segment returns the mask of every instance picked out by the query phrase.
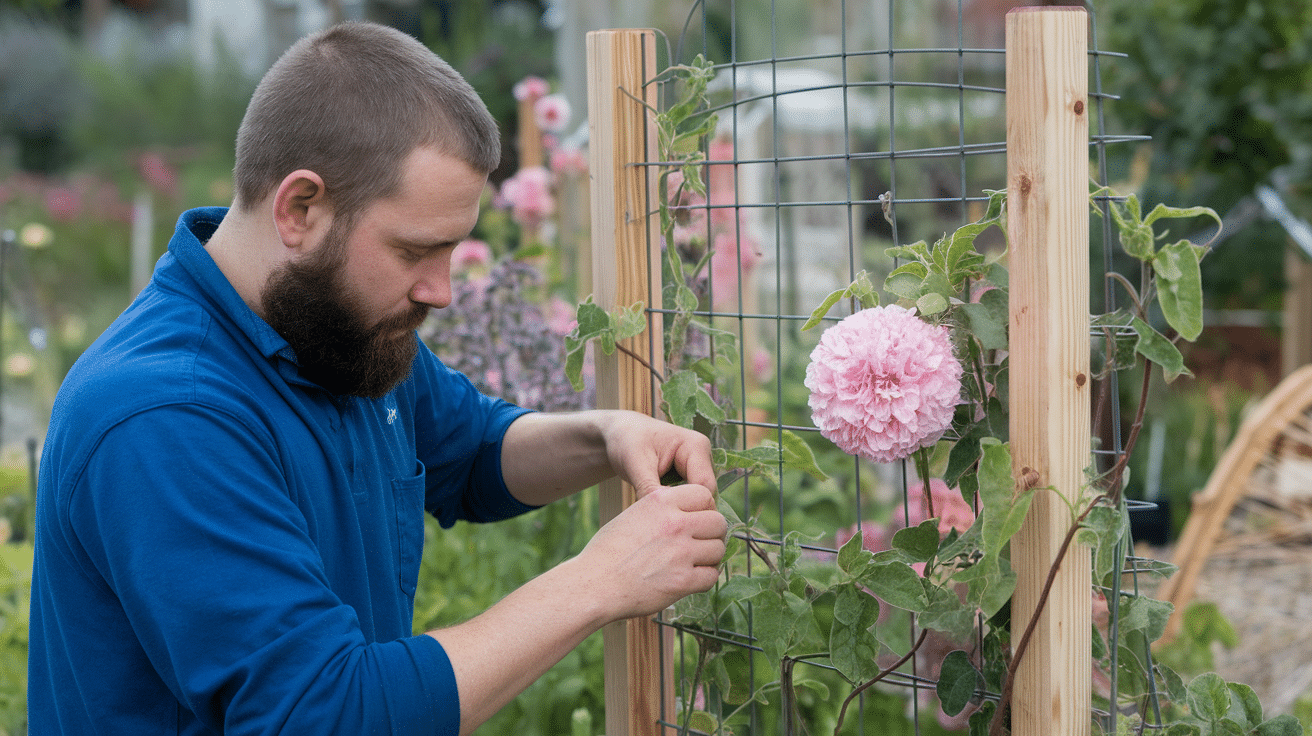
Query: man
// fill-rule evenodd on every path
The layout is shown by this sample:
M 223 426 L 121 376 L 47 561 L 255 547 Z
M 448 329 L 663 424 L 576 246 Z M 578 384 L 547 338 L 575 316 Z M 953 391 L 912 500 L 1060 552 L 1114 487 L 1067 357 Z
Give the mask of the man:
M 703 436 L 628 411 L 537 414 L 480 395 L 415 339 L 415 329 L 429 309 L 450 303 L 450 251 L 476 224 L 479 198 L 499 151 L 495 126 L 473 89 L 414 39 L 380 26 L 352 22 L 300 41 L 262 79 L 238 133 L 234 206 L 185 212 L 149 287 L 79 360 L 60 389 L 42 459 L 30 637 L 29 717 L 34 734 L 367 733 L 469 733 L 590 634 L 611 621 L 657 612 L 679 598 L 715 584 L 726 522 L 714 509 L 709 444 Z M 426 509 L 443 523 L 504 519 L 616 475 L 637 487 L 640 499 L 599 531 L 581 553 L 521 587 L 482 615 L 460 625 L 412 637 L 412 611 Z M 662 488 L 658 478 L 677 470 L 689 484 Z

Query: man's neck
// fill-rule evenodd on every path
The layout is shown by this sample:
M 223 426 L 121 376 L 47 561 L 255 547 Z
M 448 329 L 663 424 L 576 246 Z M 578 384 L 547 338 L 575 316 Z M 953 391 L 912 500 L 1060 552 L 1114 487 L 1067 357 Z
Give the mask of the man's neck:
M 261 207 L 245 212 L 233 206 L 205 245 L 206 250 L 224 275 L 243 300 L 257 315 L 264 316 L 260 296 L 270 273 L 280 264 L 284 249 L 271 221 L 261 222 L 259 215 L 264 211 Z

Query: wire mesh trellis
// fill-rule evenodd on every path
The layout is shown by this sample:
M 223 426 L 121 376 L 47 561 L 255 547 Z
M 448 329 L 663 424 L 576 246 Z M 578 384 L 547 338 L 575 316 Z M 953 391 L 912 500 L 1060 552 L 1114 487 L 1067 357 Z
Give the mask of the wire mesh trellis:
M 830 478 L 823 482 L 780 466 L 776 483 L 749 474 L 724 490 L 743 518 L 751 517 L 762 534 L 744 533 L 741 565 L 751 576 L 754 547 L 784 548 L 790 544 L 819 564 L 831 563 L 844 537 L 875 537 L 919 523 L 907 492 L 917 481 L 907 463 L 876 465 L 843 455 L 817 436 L 808 416 L 802 373 L 820 330 L 805 334 L 800 328 L 823 298 L 868 271 L 876 284 L 900 265 L 884 249 L 938 236 L 980 218 L 990 202 L 988 191 L 1006 188 L 1006 164 L 1002 22 L 1008 3 L 909 3 L 892 1 L 858 5 L 841 2 L 781 9 L 782 3 L 695 3 L 682 35 L 667 47 L 663 64 L 681 64 L 700 53 L 716 64 L 707 103 L 719 117 L 704 149 L 705 196 L 677 201 L 673 240 L 663 241 L 652 224 L 644 227 L 649 263 L 659 263 L 661 248 L 679 248 L 686 260 L 709 259 L 694 315 L 732 336 L 739 350 L 734 386 L 719 396 L 733 412 L 721 440 L 744 450 L 791 432 L 806 436 Z M 822 658 L 789 660 L 778 689 L 756 688 L 781 674 L 768 670 L 749 605 L 743 630 L 690 630 L 673 614 L 656 621 L 657 660 L 645 663 L 653 680 L 637 681 L 633 661 L 625 662 L 627 688 L 657 688 L 659 733 L 795 733 L 799 720 L 810 733 L 834 731 L 836 704 L 851 690 Z M 966 726 L 963 718 L 944 715 L 933 700 L 943 656 L 952 647 L 979 655 L 984 645 L 978 627 L 973 641 L 943 641 L 924 649 L 860 697 L 844 732 L 929 733 Z M 1117 373 L 1112 371 L 1097 387 L 1095 471 L 1108 469 L 1123 450 Z M 1108 180 L 1106 146 L 1134 138 L 1108 134 L 1100 72 L 1105 56 L 1090 12 L 1091 140 L 1098 184 Z M 1116 307 L 1110 279 L 1115 238 L 1106 212 L 1090 238 L 1105 312 Z M 1138 575 L 1151 565 L 1135 556 L 1128 540 L 1117 551 L 1113 588 L 1101 591 L 1109 602 L 1139 595 Z M 895 615 L 882 622 L 882 657 L 888 662 L 909 651 L 922 632 L 913 616 Z M 1104 708 L 1091 714 L 1101 728 L 1117 731 L 1119 647 L 1111 646 Z M 1139 708 L 1143 723 L 1162 723 L 1147 647 L 1132 654 L 1148 662 L 1148 695 Z M 702 672 L 707 649 L 733 650 L 717 673 Z M 1109 641 L 1117 642 L 1121 606 L 1108 605 Z M 647 309 L 653 323 L 667 321 L 679 310 L 666 305 Z M 995 234 L 981 237 L 976 247 L 997 253 L 1006 246 Z M 713 334 L 688 348 L 716 356 Z M 659 285 L 646 293 L 647 305 L 661 304 Z M 1093 199 L 1104 211 L 1113 197 L 1103 194 Z M 980 692 L 974 700 L 997 700 L 998 692 Z M 656 198 L 655 174 L 646 181 Z M 647 159 L 654 169 L 671 163 Z

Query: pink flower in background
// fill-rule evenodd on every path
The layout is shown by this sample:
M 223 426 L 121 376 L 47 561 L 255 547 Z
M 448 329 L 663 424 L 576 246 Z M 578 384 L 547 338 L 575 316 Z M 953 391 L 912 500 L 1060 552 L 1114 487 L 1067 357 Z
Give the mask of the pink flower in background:
M 586 174 L 588 170 L 588 156 L 582 149 L 571 147 L 561 147 L 551 150 L 549 164 L 552 171 L 558 174 Z
M 451 265 L 453 273 L 464 273 L 471 270 L 490 266 L 492 258 L 490 249 L 486 242 L 474 239 L 467 239 L 460 242 L 453 251 Z
M 767 382 L 773 374 L 774 362 L 773 352 L 759 347 L 752 352 L 751 359 L 752 374 L 758 382 L 763 384 Z
M 724 232 L 715 236 L 712 245 L 713 251 L 710 263 L 712 286 L 715 302 L 719 304 L 736 304 L 738 300 L 738 288 L 740 268 L 743 279 L 749 279 L 753 269 L 760 259 L 759 249 L 755 241 L 743 233 L 741 237 L 734 232 Z
M 84 203 L 82 193 L 70 186 L 57 186 L 48 190 L 45 195 L 45 208 L 50 217 L 57 221 L 65 222 L 75 220 L 82 212 Z
M 528 76 L 515 84 L 512 90 L 515 99 L 520 102 L 538 99 L 549 92 L 549 85 L 546 80 L 535 76 Z
M 555 202 L 551 192 L 551 174 L 544 166 L 524 168 L 502 184 L 500 195 L 502 199 L 512 210 L 512 218 L 523 227 L 539 227 L 555 210 Z
M 810 391 L 809 403 L 813 420 L 824 436 L 846 452 L 876 462 L 891 462 L 907 457 L 918 448 L 934 445 L 950 425 L 960 397 L 962 368 L 953 354 L 947 327 L 929 325 L 910 310 L 896 305 L 860 310 L 826 330 L 811 355 L 804 383 Z
M 558 335 L 569 335 L 577 326 L 575 307 L 570 303 L 558 297 L 553 296 L 546 306 L 546 320 L 548 328 Z
M 535 120 L 539 129 L 551 133 L 559 133 L 568 125 L 571 115 L 571 109 L 568 99 L 562 94 L 550 94 L 542 97 L 535 102 L 534 107 Z
M 711 206 L 710 216 L 714 224 L 732 228 L 734 224 L 738 194 L 736 183 L 736 171 L 733 163 L 708 164 L 707 171 L 707 190 Z M 731 138 L 719 137 L 709 142 L 707 155 L 708 161 L 734 161 L 736 157 L 735 143 Z
M 180 185 L 178 174 L 159 153 L 147 152 L 139 156 L 137 163 L 139 173 L 149 186 L 162 194 L 172 197 L 179 193 Z
M 958 489 L 949 488 L 942 479 L 932 478 L 929 485 L 934 515 L 939 521 L 938 529 L 942 536 L 954 529 L 963 534 L 975 521 L 975 511 L 965 500 Z M 910 519 L 911 525 L 915 526 L 928 519 L 929 504 L 925 494 L 925 486 L 923 482 L 917 482 L 907 488 L 907 506 L 894 512 L 895 520 L 900 523 L 906 518 Z

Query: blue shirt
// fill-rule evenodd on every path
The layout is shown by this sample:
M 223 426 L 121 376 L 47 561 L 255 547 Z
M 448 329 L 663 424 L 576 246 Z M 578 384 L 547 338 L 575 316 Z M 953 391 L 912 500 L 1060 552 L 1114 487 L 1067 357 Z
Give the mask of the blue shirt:
M 525 410 L 484 396 L 421 345 L 411 376 L 381 400 L 332 395 L 301 377 L 290 346 L 243 302 L 202 247 L 226 211 L 210 208 L 185 212 L 151 283 L 71 369 L 56 400 L 40 468 L 30 631 L 29 716 L 32 734 L 458 733 L 458 697 L 452 666 L 436 639 L 411 635 L 413 602 L 423 542 L 425 509 L 447 526 L 458 520 L 491 521 L 527 511 L 504 487 L 499 458 L 504 430 Z

